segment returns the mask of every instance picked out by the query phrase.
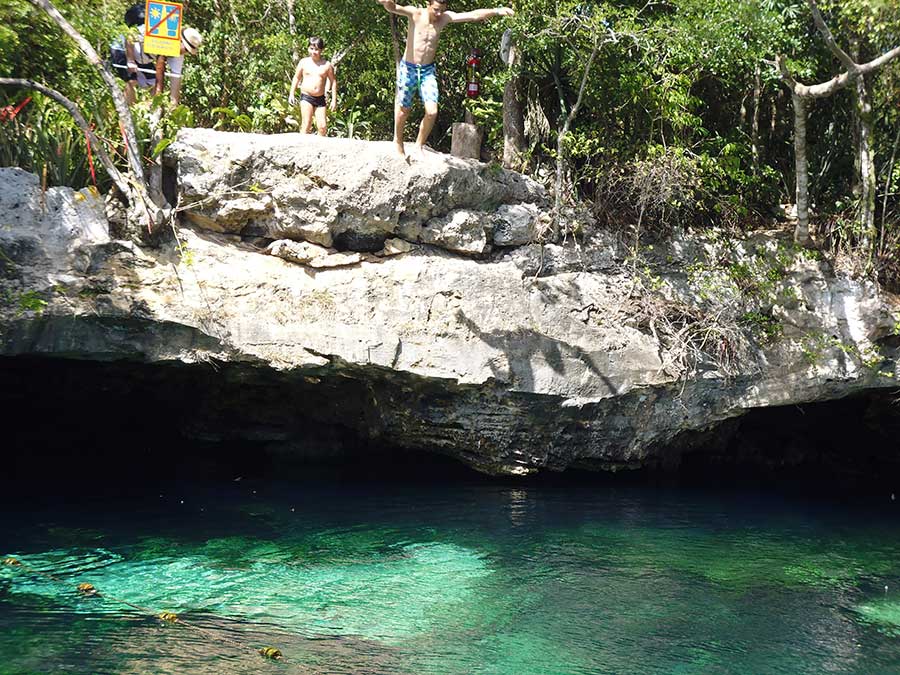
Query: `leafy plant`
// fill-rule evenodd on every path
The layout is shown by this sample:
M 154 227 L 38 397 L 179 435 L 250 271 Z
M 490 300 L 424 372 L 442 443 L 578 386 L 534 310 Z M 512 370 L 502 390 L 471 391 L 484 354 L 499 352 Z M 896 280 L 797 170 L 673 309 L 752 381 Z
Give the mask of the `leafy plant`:
M 39 292 L 30 289 L 19 294 L 17 299 L 18 313 L 21 314 L 27 312 L 34 312 L 38 314 L 42 313 L 48 303 Z
M 344 109 L 340 108 L 330 114 L 328 122 L 331 136 L 367 139 L 372 139 L 373 125 L 370 118 L 374 110 L 374 106 L 370 105 L 367 109 L 355 108 Z
M 220 116 L 213 126 L 214 129 L 219 129 L 248 132 L 252 129 L 253 123 L 251 118 L 247 114 L 238 112 L 229 107 L 216 107 L 211 112 Z

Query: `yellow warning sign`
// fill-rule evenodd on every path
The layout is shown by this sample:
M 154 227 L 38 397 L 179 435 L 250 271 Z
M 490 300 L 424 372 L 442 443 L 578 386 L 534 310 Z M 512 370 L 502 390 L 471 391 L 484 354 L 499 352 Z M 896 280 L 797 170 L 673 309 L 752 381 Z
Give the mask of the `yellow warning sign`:
M 181 56 L 181 41 L 183 6 L 179 3 L 154 0 L 147 0 L 145 15 L 144 53 L 168 56 Z

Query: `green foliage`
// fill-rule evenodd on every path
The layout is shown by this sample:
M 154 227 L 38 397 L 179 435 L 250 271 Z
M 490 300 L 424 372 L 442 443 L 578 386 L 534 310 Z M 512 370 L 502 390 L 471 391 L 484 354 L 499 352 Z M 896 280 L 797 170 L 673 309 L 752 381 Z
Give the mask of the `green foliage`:
M 253 129 L 253 125 L 252 120 L 249 115 L 235 111 L 231 108 L 225 107 L 216 107 L 211 112 L 221 116 L 213 125 L 213 129 L 218 129 L 248 132 Z
M 340 108 L 330 114 L 328 123 L 330 135 L 340 137 L 364 139 L 368 140 L 372 139 L 373 125 L 371 119 L 374 112 L 374 106 L 370 105 L 367 109 L 355 108 Z
M 807 335 L 803 341 L 801 351 L 805 360 L 812 366 L 819 365 L 828 354 L 838 351 L 853 360 L 864 368 L 883 376 L 893 376 L 888 372 L 878 370 L 886 359 L 878 346 L 873 344 L 861 347 L 855 343 L 843 341 L 835 336 L 818 333 Z
M 748 311 L 739 317 L 739 323 L 745 327 L 749 328 L 755 339 L 762 345 L 769 345 L 775 343 L 782 334 L 783 328 L 781 322 L 770 314 L 757 311 Z
M 34 290 L 27 290 L 17 293 L 6 293 L 3 299 L 5 304 L 14 307 L 17 315 L 21 315 L 27 312 L 31 312 L 40 315 L 47 306 L 49 302 L 43 298 L 43 294 Z
M 614 2 L 571 0 L 518 0 L 514 18 L 450 26 L 442 35 L 437 58 L 442 110 L 430 141 L 438 150 L 449 150 L 449 127 L 469 111 L 484 128 L 486 150 L 497 158 L 502 146 L 503 89 L 512 76 L 518 78 L 528 116 L 528 163 L 540 175 L 556 160 L 556 135 L 581 94 L 581 106 L 564 140 L 569 182 L 580 196 L 594 202 L 599 220 L 613 227 L 631 227 L 640 220 L 643 231 L 660 234 L 675 226 L 724 225 L 734 228 L 754 224 L 767 217 L 778 203 L 793 200 L 793 172 L 789 100 L 770 61 L 784 53 L 798 79 L 810 83 L 828 80 L 841 69 L 814 29 L 805 0 L 680 0 L 676 3 Z M 205 43 L 197 56 L 186 58 L 181 108 L 167 113 L 162 142 L 149 147 L 150 130 L 144 118 L 151 103 L 146 96 L 135 111 L 145 157 L 157 156 L 182 125 L 268 133 L 297 131 L 299 114 L 285 102 L 297 57 L 305 55 L 306 36 L 319 35 L 326 40 L 325 58 L 343 55 L 337 67 L 341 108 L 330 115 L 330 135 L 384 140 L 392 137 L 395 70 L 389 16 L 376 1 L 316 0 L 271 3 L 265 0 L 191 0 L 185 20 L 202 31 Z M 51 20 L 24 0 L 0 0 L 0 75 L 34 78 L 78 102 L 121 163 L 118 125 L 101 78 Z M 81 187 L 89 181 L 82 133 L 54 105 L 37 98 L 14 122 L 0 123 L 0 160 L 40 173 L 46 165 L 49 183 Z M 853 196 L 852 96 L 837 96 L 818 102 L 809 123 L 809 137 L 818 143 L 811 154 L 812 196 L 819 212 L 836 211 Z M 820 0 L 819 4 L 840 45 L 857 44 L 861 59 L 869 59 L 899 43 L 900 5 L 892 0 Z M 900 126 L 900 70 L 894 65 L 868 78 L 875 112 L 875 147 L 881 185 L 886 182 L 894 130 Z M 113 38 L 126 30 L 121 20 L 128 1 L 58 0 L 57 7 L 104 57 Z M 472 46 L 483 50 L 480 99 L 465 98 L 465 58 Z M 522 61 L 512 73 L 501 63 L 497 47 L 507 27 L 514 33 Z M 885 212 L 887 228 L 900 212 L 900 200 L 893 189 Z M 26 94 L 15 90 L 0 91 L 0 106 L 18 102 Z M 462 12 L 482 5 L 476 0 L 460 0 L 453 8 Z M 592 70 L 581 87 L 589 56 L 596 47 Z M 895 189 L 900 182 L 899 162 L 892 170 Z M 401 44 L 407 20 L 397 17 Z M 752 120 L 759 122 L 754 153 Z M 410 139 L 417 130 L 414 122 L 406 128 Z M 101 171 L 101 188 L 109 183 Z
M 86 147 L 87 141 L 84 133 L 76 124 L 68 112 L 53 101 L 39 94 L 15 89 L 13 101 L 22 101 L 29 95 L 32 99 L 13 120 L 0 124 L 0 166 L 19 166 L 40 176 L 46 174 L 47 186 L 67 185 L 78 188 L 91 184 L 91 179 Z M 109 180 L 99 162 L 94 158 L 95 170 L 100 188 L 109 185 Z M 0 96 L 0 106 L 5 101 Z
M 492 147 L 502 146 L 503 138 L 502 95 L 498 98 L 484 96 L 466 99 L 464 106 L 467 111 L 471 113 L 476 122 L 485 132 L 484 141 Z

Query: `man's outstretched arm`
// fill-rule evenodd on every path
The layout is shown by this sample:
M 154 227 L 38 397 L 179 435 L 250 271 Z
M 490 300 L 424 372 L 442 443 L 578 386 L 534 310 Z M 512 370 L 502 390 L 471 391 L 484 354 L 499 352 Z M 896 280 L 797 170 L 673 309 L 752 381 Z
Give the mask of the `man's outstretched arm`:
M 448 11 L 444 13 L 449 19 L 449 23 L 475 22 L 479 22 L 496 17 L 504 17 L 513 16 L 514 10 L 508 7 L 500 7 L 498 8 L 491 8 L 479 9 L 466 12 L 454 12 Z
M 400 15 L 410 17 L 414 14 L 415 8 L 410 7 L 398 4 L 392 0 L 375 0 L 380 4 L 389 12 Z

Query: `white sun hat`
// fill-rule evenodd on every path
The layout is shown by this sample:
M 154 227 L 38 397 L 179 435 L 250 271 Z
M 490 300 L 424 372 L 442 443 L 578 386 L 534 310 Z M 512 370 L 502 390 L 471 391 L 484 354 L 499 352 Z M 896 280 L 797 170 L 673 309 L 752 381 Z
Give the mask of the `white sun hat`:
M 184 50 L 191 55 L 195 55 L 202 43 L 203 39 L 201 34 L 195 29 L 191 27 L 185 27 L 182 31 L 181 40 Z

